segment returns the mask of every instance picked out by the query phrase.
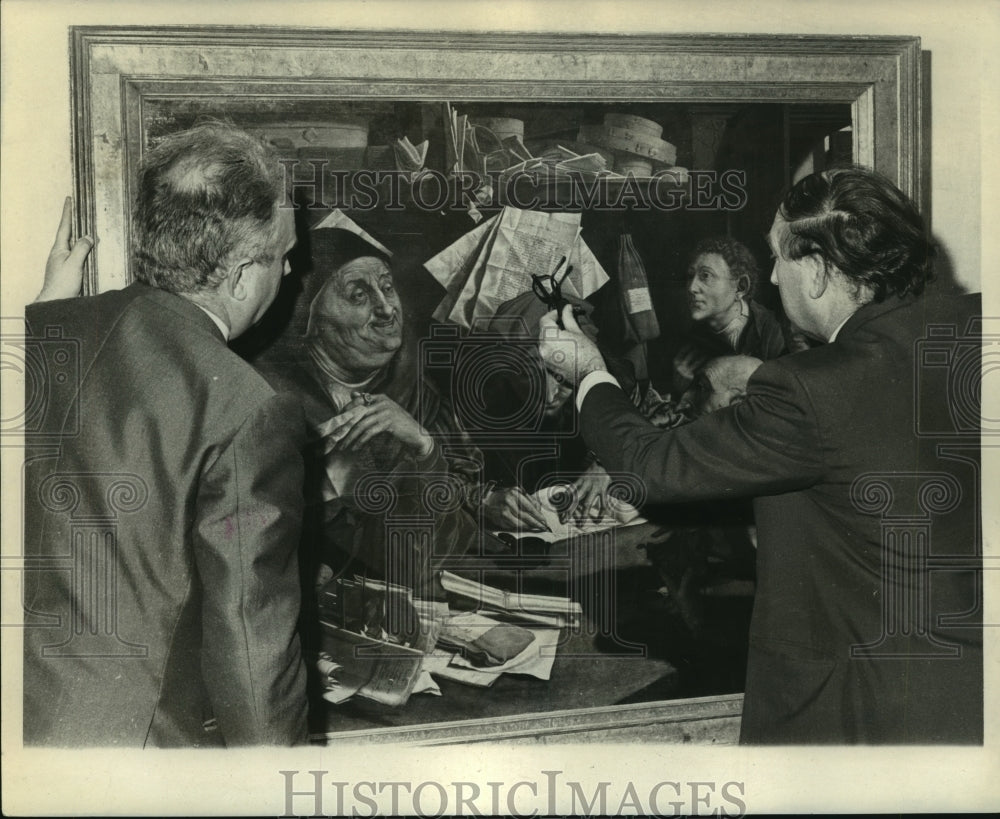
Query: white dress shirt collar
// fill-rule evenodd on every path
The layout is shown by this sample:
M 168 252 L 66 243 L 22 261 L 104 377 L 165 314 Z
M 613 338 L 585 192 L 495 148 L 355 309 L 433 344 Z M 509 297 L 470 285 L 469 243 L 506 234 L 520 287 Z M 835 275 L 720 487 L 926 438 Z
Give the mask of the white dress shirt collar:
M 197 302 L 192 302 L 207 315 L 214 322 L 221 332 L 226 342 L 229 343 L 230 333 L 229 328 L 221 318 L 214 313 Z
M 835 328 L 828 341 L 831 343 L 835 341 L 840 331 L 853 315 L 853 313 L 849 315 Z

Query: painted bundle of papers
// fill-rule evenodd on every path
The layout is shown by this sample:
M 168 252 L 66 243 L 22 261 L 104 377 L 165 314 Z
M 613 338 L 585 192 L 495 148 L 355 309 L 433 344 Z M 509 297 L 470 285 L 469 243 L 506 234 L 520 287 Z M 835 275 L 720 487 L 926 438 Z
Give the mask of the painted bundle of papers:
M 449 616 L 443 624 L 438 641 L 438 646 L 456 649 L 461 656 L 477 667 L 500 666 L 521 654 L 534 640 L 534 636 L 529 630 L 510 623 L 502 623 L 475 612 L 464 612 Z
M 444 571 L 441 575 L 441 585 L 446 591 L 470 604 L 482 613 L 488 610 L 491 617 L 508 621 L 521 622 L 527 625 L 558 627 L 577 625 L 583 609 L 580 604 L 566 597 L 508 592 Z
M 324 687 L 324 699 L 338 704 L 355 695 L 393 706 L 403 705 L 415 690 L 426 690 L 428 681 L 422 668 L 424 655 L 434 649 L 441 622 L 448 611 L 446 604 L 413 599 L 411 589 L 367 578 L 334 578 L 318 595 L 321 619 L 320 650 L 317 665 Z
M 432 316 L 439 322 L 455 324 L 469 329 L 476 322 L 492 318 L 501 304 L 532 289 L 532 275 L 547 276 L 555 272 L 563 258 L 572 269 L 562 283 L 563 293 L 584 300 L 605 284 L 609 277 L 580 235 L 580 213 L 548 213 L 505 207 L 502 212 L 479 225 L 450 246 L 426 262 L 424 266 L 447 292 Z
M 445 101 L 443 109 L 443 123 L 445 139 L 446 169 L 450 172 L 462 173 L 466 168 L 464 152 L 467 141 L 467 134 L 469 127 L 467 115 L 461 115 Z
M 516 538 L 529 537 L 552 543 L 617 527 L 637 525 L 648 522 L 636 508 L 625 502 L 614 498 L 608 499 L 596 518 L 585 514 L 581 519 L 569 518 L 564 521 L 560 520 L 559 510 L 567 507 L 571 490 L 568 485 L 552 485 L 538 490 L 532 497 L 538 501 L 542 516 L 548 527 L 548 531 L 527 531 L 495 532 L 495 534 L 508 534 Z
M 320 652 L 316 662 L 324 688 L 324 699 L 337 705 L 357 695 L 390 706 L 403 706 L 413 693 L 442 693 L 429 674 L 487 688 L 503 673 L 525 674 L 546 680 L 550 677 L 562 626 L 576 626 L 582 613 L 581 605 L 565 597 L 510 593 L 444 571 L 440 585 L 461 605 L 453 611 L 446 602 L 413 599 L 411 589 L 368 578 L 335 578 L 319 594 L 321 619 Z
M 355 694 L 390 706 L 399 706 L 407 701 L 421 673 L 425 652 L 385 640 L 368 637 L 321 620 L 321 652 L 318 666 L 325 679 L 326 700 L 340 703 Z
M 614 173 L 608 168 L 606 158 L 599 153 L 594 152 L 581 154 L 557 144 L 552 146 L 540 155 L 526 159 L 508 167 L 500 179 L 504 181 L 512 177 L 523 175 L 531 179 L 536 186 L 572 176 L 578 178 L 622 178 L 620 174 Z
M 460 115 L 449 103 L 444 102 L 442 112 L 445 146 L 446 171 L 456 173 L 471 172 L 485 178 L 488 173 L 502 171 L 533 159 L 531 152 L 527 149 L 519 135 L 513 134 L 504 136 L 493 132 L 482 124 L 473 124 L 467 115 Z
M 416 173 L 424 168 L 429 144 L 427 139 L 414 146 L 407 136 L 402 138 L 397 140 L 392 144 L 397 169 L 404 172 Z
M 441 644 L 423 659 L 423 669 L 437 677 L 479 687 L 490 687 L 504 673 L 532 676 L 544 680 L 550 679 L 560 635 L 558 628 L 529 628 L 524 630 L 531 635 L 531 639 L 522 651 L 501 664 L 489 666 L 477 665 L 474 660 Z M 475 613 L 456 614 L 455 630 L 476 633 L 488 633 L 501 624 Z M 447 620 L 443 629 L 448 629 Z

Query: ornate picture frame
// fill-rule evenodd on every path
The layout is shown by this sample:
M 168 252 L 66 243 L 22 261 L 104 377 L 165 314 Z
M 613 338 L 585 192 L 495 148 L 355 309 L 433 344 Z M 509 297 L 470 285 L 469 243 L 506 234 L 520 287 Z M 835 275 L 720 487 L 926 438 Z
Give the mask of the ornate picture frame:
M 226 99 L 288 100 L 495 101 L 603 103 L 626 99 L 637 104 L 679 103 L 713 105 L 755 102 L 850 106 L 852 160 L 881 171 L 917 202 L 925 201 L 920 38 L 727 35 L 579 35 L 383 32 L 217 26 L 189 28 L 78 27 L 71 29 L 72 147 L 78 232 L 101 238 L 89 260 L 84 288 L 91 293 L 122 287 L 130 281 L 128 243 L 132 178 L 147 138 L 149 107 L 172 101 Z M 523 741 L 655 740 L 733 743 L 737 739 L 741 694 L 714 697 L 536 713 L 529 715 L 348 732 L 327 741 L 417 743 Z

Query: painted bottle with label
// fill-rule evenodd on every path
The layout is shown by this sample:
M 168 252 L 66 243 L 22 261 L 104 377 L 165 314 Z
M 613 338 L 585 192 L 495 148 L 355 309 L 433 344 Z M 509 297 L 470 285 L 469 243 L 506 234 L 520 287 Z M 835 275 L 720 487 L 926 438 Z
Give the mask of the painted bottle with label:
M 652 304 L 646 272 L 642 260 L 635 248 L 630 234 L 622 234 L 619 243 L 618 269 L 621 298 L 626 320 L 626 332 L 628 337 L 637 342 L 643 342 L 657 338 L 660 333 L 657 317 Z

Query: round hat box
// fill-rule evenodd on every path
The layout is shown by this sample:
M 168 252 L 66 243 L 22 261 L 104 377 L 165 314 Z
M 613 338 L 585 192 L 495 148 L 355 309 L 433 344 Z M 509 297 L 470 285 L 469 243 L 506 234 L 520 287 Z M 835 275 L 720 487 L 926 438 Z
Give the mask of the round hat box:
M 662 126 L 653 121 L 633 115 L 609 113 L 605 115 L 604 120 L 605 125 L 623 129 L 641 132 L 658 139 L 662 136 Z

